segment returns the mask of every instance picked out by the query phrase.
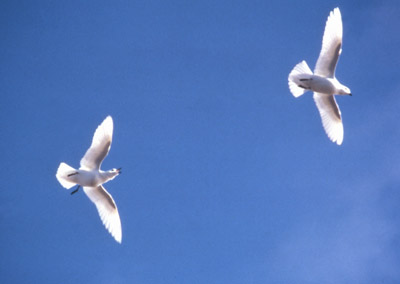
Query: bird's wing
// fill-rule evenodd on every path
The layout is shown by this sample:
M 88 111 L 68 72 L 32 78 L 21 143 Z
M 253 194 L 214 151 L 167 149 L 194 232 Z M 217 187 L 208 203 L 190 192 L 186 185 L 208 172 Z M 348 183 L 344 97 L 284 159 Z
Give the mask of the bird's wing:
M 331 140 L 339 145 L 341 145 L 343 141 L 343 137 L 344 133 L 340 110 L 337 104 L 333 95 L 329 95 L 317 93 L 314 93 L 314 99 L 320 114 L 322 121 L 322 123 L 326 133 Z
M 342 24 L 341 14 L 339 8 L 335 8 L 330 14 L 327 20 L 323 38 L 322 47 L 314 72 L 317 75 L 325 77 L 334 78 L 335 74 L 335 69 L 341 52 L 342 40 L 343 29 Z
M 97 187 L 83 187 L 84 191 L 91 201 L 95 204 L 101 219 L 104 225 L 117 242 L 121 243 L 122 237 L 121 223 L 117 207 L 112 197 L 105 189 L 101 184 Z
M 84 156 L 80 161 L 81 169 L 89 170 L 100 169 L 101 164 L 104 159 L 107 155 L 111 146 L 113 130 L 113 121 L 110 115 L 97 127 L 90 147 L 87 151 Z

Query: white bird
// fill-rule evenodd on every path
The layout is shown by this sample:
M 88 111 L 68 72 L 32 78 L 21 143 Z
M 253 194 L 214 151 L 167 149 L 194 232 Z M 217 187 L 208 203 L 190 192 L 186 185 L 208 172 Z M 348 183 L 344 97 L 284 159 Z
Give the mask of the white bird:
M 120 169 L 114 169 L 107 171 L 102 171 L 100 168 L 102 162 L 107 155 L 111 146 L 113 129 L 113 120 L 109 115 L 96 130 L 90 147 L 80 162 L 80 168 L 77 170 L 64 163 L 60 163 L 56 176 L 61 185 L 68 189 L 78 184 L 77 189 L 70 194 L 75 193 L 81 185 L 84 191 L 90 200 L 95 204 L 101 219 L 104 225 L 117 242 L 121 244 L 122 236 L 121 223 L 117 207 L 112 197 L 102 185 L 115 177 L 121 173 Z
M 341 51 L 343 29 L 341 15 L 339 8 L 335 8 L 330 14 L 327 20 L 322 43 L 322 48 L 313 73 L 310 69 L 305 61 L 298 63 L 290 73 L 288 78 L 289 88 L 292 94 L 297 98 L 309 90 L 314 91 L 314 99 L 320 114 L 325 132 L 331 140 L 339 145 L 343 143 L 343 127 L 340 110 L 333 95 L 351 95 L 350 89 L 339 82 L 335 76 L 335 70 Z

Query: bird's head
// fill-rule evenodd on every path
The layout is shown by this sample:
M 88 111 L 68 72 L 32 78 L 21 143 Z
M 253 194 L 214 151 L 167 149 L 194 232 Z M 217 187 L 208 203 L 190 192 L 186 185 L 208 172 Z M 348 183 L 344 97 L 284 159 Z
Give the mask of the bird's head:
M 121 173 L 121 168 L 116 169 L 114 168 L 110 170 L 103 172 L 102 170 L 102 174 L 107 180 L 108 181 L 113 179 Z
M 119 169 L 113 168 L 111 171 L 111 172 L 119 174 L 122 173 L 121 170 L 123 168 L 117 168 Z
M 349 88 L 343 85 L 342 85 L 339 91 L 339 94 L 342 95 L 348 95 L 352 96 L 351 92 Z

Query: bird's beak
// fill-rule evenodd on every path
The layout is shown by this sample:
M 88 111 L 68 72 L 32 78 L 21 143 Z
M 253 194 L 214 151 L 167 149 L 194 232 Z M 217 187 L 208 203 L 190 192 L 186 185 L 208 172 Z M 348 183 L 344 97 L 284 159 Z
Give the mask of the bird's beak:
M 352 96 L 351 92 L 350 94 L 349 92 L 349 96 Z

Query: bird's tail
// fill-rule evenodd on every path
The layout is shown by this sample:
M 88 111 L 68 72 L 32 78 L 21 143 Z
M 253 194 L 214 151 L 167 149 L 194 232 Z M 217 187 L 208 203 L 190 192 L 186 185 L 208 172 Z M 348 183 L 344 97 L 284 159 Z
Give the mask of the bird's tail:
M 292 94 L 296 97 L 298 97 L 305 93 L 308 90 L 306 84 L 305 86 L 304 80 L 308 80 L 313 74 L 313 73 L 305 61 L 303 59 L 303 61 L 297 64 L 290 73 L 288 79 L 289 88 Z
M 60 183 L 64 188 L 68 189 L 76 185 L 76 183 L 70 180 L 69 175 L 70 175 L 76 172 L 76 170 L 65 163 L 60 163 L 59 167 L 56 174 L 56 177 Z

